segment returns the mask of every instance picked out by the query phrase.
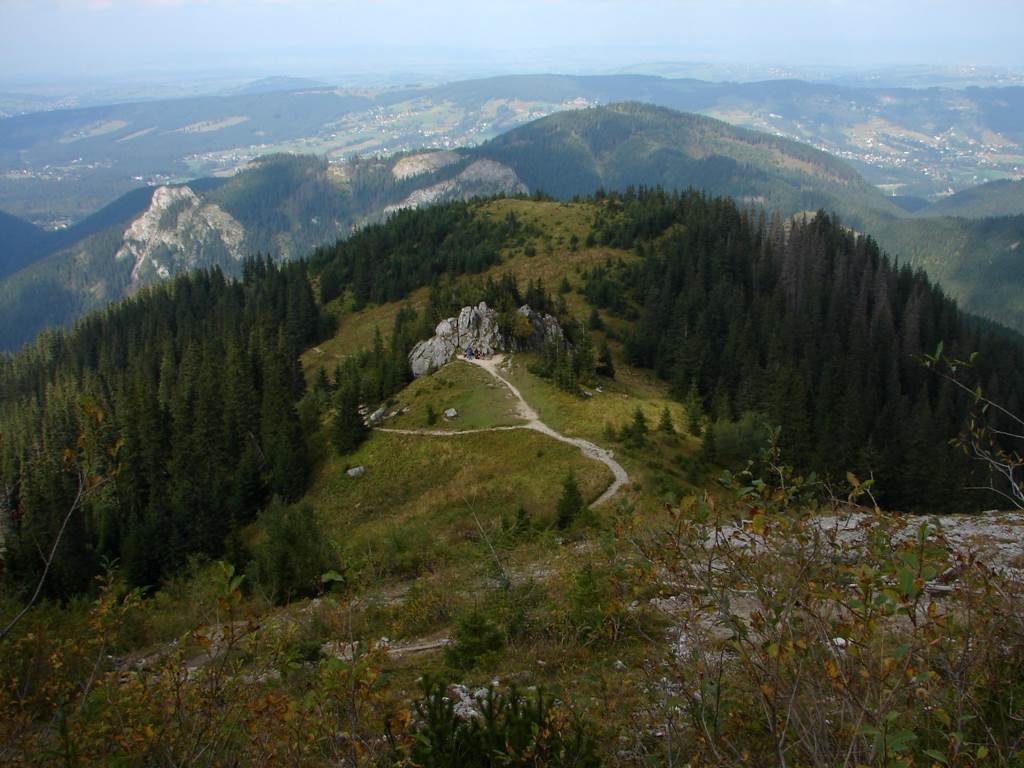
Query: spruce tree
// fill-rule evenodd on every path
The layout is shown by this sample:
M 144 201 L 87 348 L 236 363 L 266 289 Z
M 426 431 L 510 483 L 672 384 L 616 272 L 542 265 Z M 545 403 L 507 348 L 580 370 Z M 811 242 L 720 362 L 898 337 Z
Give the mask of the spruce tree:
M 358 383 L 350 380 L 343 383 L 338 392 L 336 399 L 336 410 L 331 425 L 330 433 L 332 445 L 338 453 L 343 455 L 353 452 L 365 439 L 368 429 L 359 411 L 359 390 Z
M 611 350 L 608 344 L 607 340 L 602 342 L 598 360 L 598 366 L 596 372 L 601 375 L 610 378 L 615 378 L 615 369 Z
M 584 509 L 584 502 L 574 474 L 570 471 L 563 483 L 563 491 L 557 505 L 557 525 L 559 529 L 567 529 Z
M 644 436 L 648 435 L 648 421 L 642 409 L 639 406 L 635 409 L 633 417 L 632 430 L 634 434 Z
M 700 436 L 701 432 L 700 422 L 702 415 L 702 408 L 701 399 L 695 381 L 691 381 L 690 387 L 686 397 L 687 423 L 687 428 L 690 434 L 694 436 Z
M 715 429 L 713 423 L 709 423 L 705 431 L 702 445 L 701 454 L 702 460 L 706 463 L 712 464 L 716 462 L 718 457 L 715 436 Z
M 663 410 L 659 419 L 658 430 L 663 433 L 671 435 L 675 433 L 675 429 L 671 414 L 667 406 Z

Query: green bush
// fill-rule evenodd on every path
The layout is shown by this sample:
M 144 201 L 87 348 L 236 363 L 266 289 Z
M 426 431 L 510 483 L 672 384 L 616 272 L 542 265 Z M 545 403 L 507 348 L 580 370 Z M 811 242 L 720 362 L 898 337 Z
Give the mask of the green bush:
M 761 414 L 747 411 L 736 421 L 721 419 L 715 422 L 713 428 L 714 460 L 723 466 L 730 467 L 739 467 L 745 465 L 747 461 L 759 457 L 768 445 L 771 435 L 771 426 L 766 417 Z
M 251 581 L 263 589 L 273 601 L 282 604 L 299 597 L 313 595 L 320 591 L 322 574 L 337 566 L 335 555 L 323 536 L 311 505 L 303 504 L 290 507 L 275 499 L 261 517 L 261 523 L 266 535 L 266 539 L 256 546 L 249 570 Z
M 428 681 L 423 682 L 423 697 L 414 704 L 419 722 L 415 738 L 411 742 L 408 755 L 397 762 L 430 768 L 474 768 L 488 766 L 556 766 L 590 768 L 600 765 L 593 738 L 584 723 L 563 710 L 554 707 L 541 691 L 528 698 L 519 695 L 514 688 L 505 695 L 490 688 L 479 706 L 479 717 L 463 717 L 455 712 L 455 703 L 449 696 L 445 686 Z
M 445 658 L 448 664 L 454 668 L 462 670 L 472 669 L 484 656 L 500 651 L 505 645 L 505 635 L 499 627 L 478 609 L 474 609 L 460 616 L 456 622 L 452 644 L 446 649 Z

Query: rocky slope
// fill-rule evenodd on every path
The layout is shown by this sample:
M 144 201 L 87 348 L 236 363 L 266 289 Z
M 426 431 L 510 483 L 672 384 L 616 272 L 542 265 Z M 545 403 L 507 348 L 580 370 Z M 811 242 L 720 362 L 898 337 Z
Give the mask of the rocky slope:
M 400 202 L 386 207 L 384 213 L 388 214 L 400 209 L 415 208 L 440 202 L 458 199 L 466 200 L 479 196 L 527 194 L 529 190 L 513 169 L 508 166 L 490 159 L 481 159 L 473 162 L 454 177 L 420 189 L 416 189 Z M 404 158 L 400 164 L 413 158 Z

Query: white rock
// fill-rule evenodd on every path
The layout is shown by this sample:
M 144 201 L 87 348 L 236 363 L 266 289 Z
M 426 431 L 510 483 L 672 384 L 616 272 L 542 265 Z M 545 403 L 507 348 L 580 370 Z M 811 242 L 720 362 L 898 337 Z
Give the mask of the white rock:
M 458 354 L 469 350 L 475 355 L 489 356 L 499 351 L 518 351 L 530 349 L 540 349 L 549 341 L 565 345 L 564 334 L 556 318 L 546 314 L 536 312 L 528 306 L 521 307 L 517 312 L 529 320 L 532 330 L 531 334 L 525 337 L 514 337 L 499 327 L 497 312 L 482 302 L 476 306 L 462 307 L 458 316 L 444 319 L 435 327 L 435 334 L 431 339 L 418 343 L 408 357 L 413 375 L 417 377 L 441 367 Z
M 155 190 L 149 208 L 131 223 L 124 233 L 122 245 L 115 254 L 115 261 L 129 260 L 134 263 L 131 275 L 132 289 L 159 279 L 167 279 L 176 273 L 189 270 L 201 263 L 205 254 L 212 250 L 225 251 L 234 259 L 240 261 L 244 255 L 243 243 L 245 232 L 241 224 L 217 205 L 203 202 L 188 186 L 162 186 Z M 173 209 L 177 210 L 172 222 L 165 222 L 165 212 Z
M 449 419 L 453 419 L 458 416 L 458 412 L 455 408 L 450 408 L 446 410 L 445 409 L 444 414 L 445 418 Z
M 502 192 L 511 195 L 528 193 L 529 189 L 519 178 L 512 168 L 490 159 L 480 159 L 472 163 L 453 178 L 442 181 L 430 186 L 414 190 L 404 201 L 385 207 L 385 215 L 401 209 L 415 208 L 447 200 L 462 199 L 466 200 L 478 196 L 489 196 Z
M 365 474 L 365 467 L 361 465 L 347 469 L 346 473 L 349 477 L 356 478 L 360 477 Z

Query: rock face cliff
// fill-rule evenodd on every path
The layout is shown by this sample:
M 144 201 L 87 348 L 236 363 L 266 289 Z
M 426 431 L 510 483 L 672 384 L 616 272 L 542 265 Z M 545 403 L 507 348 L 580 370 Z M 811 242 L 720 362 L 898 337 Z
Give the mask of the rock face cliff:
M 132 289 L 198 267 L 209 266 L 231 260 L 238 261 L 243 257 L 242 245 L 245 233 L 241 224 L 217 205 L 205 202 L 187 186 L 173 187 L 164 186 L 155 190 L 149 209 L 134 221 L 124 233 L 123 244 L 114 257 L 119 261 L 127 259 L 133 262 L 131 277 Z
M 402 209 L 416 208 L 444 201 L 455 200 L 468 200 L 477 196 L 529 194 L 529 190 L 512 168 L 490 159 L 480 159 L 470 164 L 457 175 L 452 178 L 427 187 L 416 189 L 402 201 L 386 207 L 384 213 L 389 214 Z
M 563 330 L 555 317 L 548 314 L 537 312 L 527 305 L 518 309 L 513 327 L 501 327 L 498 312 L 482 301 L 479 305 L 463 307 L 458 316 L 445 319 L 439 323 L 432 338 L 417 344 L 410 353 L 409 360 L 413 375 L 417 377 L 437 369 L 468 348 L 476 354 L 487 356 L 500 351 L 520 351 L 541 349 L 547 343 L 567 344 Z

